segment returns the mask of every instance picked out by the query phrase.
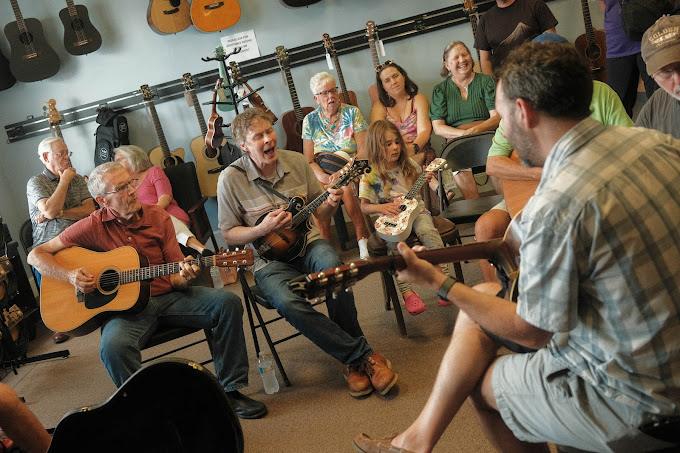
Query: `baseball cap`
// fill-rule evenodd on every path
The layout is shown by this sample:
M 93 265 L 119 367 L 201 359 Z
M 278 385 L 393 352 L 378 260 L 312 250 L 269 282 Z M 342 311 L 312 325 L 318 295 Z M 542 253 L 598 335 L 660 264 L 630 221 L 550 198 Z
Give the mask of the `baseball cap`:
M 644 33 L 641 45 L 641 53 L 646 65 L 647 72 L 650 76 L 666 65 L 680 61 L 680 16 L 672 16 L 662 17 Z
M 568 41 L 567 39 L 555 33 L 544 32 L 533 39 L 532 42 L 541 43 L 567 43 Z

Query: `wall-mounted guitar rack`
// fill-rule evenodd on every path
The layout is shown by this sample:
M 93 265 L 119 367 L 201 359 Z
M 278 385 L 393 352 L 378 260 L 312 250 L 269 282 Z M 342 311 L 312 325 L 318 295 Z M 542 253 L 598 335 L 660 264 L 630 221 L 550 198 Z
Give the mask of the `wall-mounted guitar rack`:
M 408 38 L 468 22 L 468 18 L 462 4 L 441 9 L 380 25 L 376 24 L 376 33 L 379 39 L 386 43 Z M 104 105 L 122 113 L 143 108 L 146 104 L 138 90 L 76 107 L 59 111 L 62 117 L 61 129 L 96 120 L 98 108 Z M 39 115 L 24 121 L 4 126 L 10 143 L 49 132 L 49 122 L 47 117 Z M 238 63 L 244 80 L 279 71 L 279 66 L 276 53 L 267 55 Z M 325 59 L 325 48 L 321 40 L 288 50 L 291 67 L 302 65 Z M 338 55 L 368 49 L 368 40 L 365 29 L 332 38 Z M 153 101 L 156 105 L 163 102 L 176 99 L 184 95 L 184 87 L 179 77 L 175 80 L 150 87 L 157 94 Z M 212 90 L 219 75 L 218 69 L 193 75 L 196 92 Z M 496 0 L 479 0 L 476 6 L 479 13 L 485 12 L 495 4 Z

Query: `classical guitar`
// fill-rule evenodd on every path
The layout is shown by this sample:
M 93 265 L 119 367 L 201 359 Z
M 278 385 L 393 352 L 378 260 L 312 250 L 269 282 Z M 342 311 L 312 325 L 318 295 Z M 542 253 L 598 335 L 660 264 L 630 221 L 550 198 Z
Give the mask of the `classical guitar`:
M 215 87 L 213 94 L 212 109 L 211 116 L 208 123 L 208 130 L 205 136 L 205 145 L 210 148 L 215 149 L 219 148 L 224 142 L 224 135 L 222 130 L 223 120 L 216 110 L 217 102 L 217 96 L 218 90 L 222 83 L 222 78 L 218 78 Z
M 56 108 L 56 102 L 54 99 L 50 99 L 48 102 L 43 101 L 43 109 L 46 116 L 48 116 L 48 121 L 52 137 L 53 136 L 63 138 L 59 124 L 61 123 L 62 119 L 61 115 Z
M 585 26 L 585 33 L 576 38 L 575 45 L 580 54 L 588 61 L 592 71 L 594 79 L 606 83 L 606 35 L 604 31 L 600 30 L 595 30 L 592 25 L 589 11 L 588 0 L 581 0 L 581 3 Z
M 208 133 L 208 129 L 196 94 L 194 82 L 190 73 L 185 73 L 182 78 L 183 85 L 190 97 L 197 117 L 202 135 L 193 139 L 190 144 L 196 165 L 196 171 L 202 195 L 212 197 L 217 195 L 217 183 L 219 176 L 219 171 L 209 172 L 222 167 L 218 159 L 221 147 L 227 142 L 225 137 L 218 147 L 214 148 L 206 145 L 205 137 Z
M 368 39 L 369 47 L 371 52 L 373 67 L 374 69 L 380 64 L 377 51 L 375 42 L 377 39 L 377 33 L 375 27 L 375 21 L 369 20 L 366 24 L 366 35 Z M 372 104 L 379 101 L 379 97 L 377 85 L 374 82 L 369 88 L 369 96 Z
M 149 0 L 149 4 L 147 10 L 147 22 L 153 31 L 160 34 L 173 34 L 187 29 L 191 24 L 190 4 L 186 0 Z
M 302 129 L 302 123 L 305 116 L 315 109 L 311 107 L 301 107 L 291 74 L 289 65 L 290 63 L 288 52 L 284 46 L 277 46 L 276 49 L 277 58 L 280 66 L 285 75 L 286 82 L 290 93 L 294 109 L 283 114 L 281 118 L 281 123 L 286 135 L 286 142 L 285 149 L 301 152 L 303 151 L 303 143 L 301 135 Z
M 248 83 L 247 80 L 242 77 L 239 66 L 237 62 L 232 61 L 229 63 L 232 76 L 234 82 L 244 86 L 252 93 L 248 95 L 248 100 L 252 106 L 261 109 L 271 117 L 272 124 L 274 124 L 278 121 L 278 117 L 266 106 L 260 95 L 253 90 Z
M 153 95 L 149 86 L 145 84 L 139 88 L 148 106 L 151 113 L 154 126 L 161 145 L 154 148 L 149 152 L 149 158 L 153 165 L 159 166 L 163 168 L 184 162 L 184 148 L 179 148 L 171 153 L 169 148 L 157 114 L 153 100 Z
M 2 91 L 12 87 L 16 83 L 16 78 L 12 74 L 10 68 L 9 62 L 2 52 L 0 50 L 0 91 Z
M 463 0 L 464 10 L 470 22 L 472 30 L 473 36 L 473 42 L 476 35 L 477 30 L 478 18 L 478 10 L 473 0 Z M 474 71 L 481 73 L 480 63 L 481 61 L 480 52 L 476 48 L 477 60 L 474 65 Z
M 64 27 L 64 45 L 67 51 L 73 55 L 81 55 L 93 52 L 100 48 L 102 41 L 100 33 L 93 25 L 89 19 L 88 11 L 86 7 L 82 5 L 74 5 L 73 0 L 66 0 L 67 7 L 59 11 L 59 15 Z
M 286 211 L 293 213 L 292 224 L 292 229 L 273 231 L 254 241 L 253 244 L 260 255 L 268 260 L 291 261 L 305 250 L 307 234 L 311 228 L 309 216 L 329 197 L 329 191 L 325 192 L 305 206 L 303 197 L 298 196 L 291 198 Z M 340 171 L 337 183 L 332 188 L 338 188 L 346 185 L 359 176 L 371 170 L 367 160 L 358 160 L 352 159 L 344 169 Z M 262 215 L 255 224 L 260 224 L 269 213 Z
M 354 106 L 358 106 L 356 94 L 352 91 L 347 90 L 342 72 L 340 66 L 335 47 L 329 34 L 325 33 L 322 36 L 326 52 L 331 56 L 336 69 L 340 86 L 342 92 L 340 93 L 341 97 L 345 104 L 350 104 Z
M 49 45 L 44 37 L 42 25 L 39 20 L 32 18 L 24 19 L 18 5 L 17 0 L 10 0 L 16 21 L 8 23 L 5 27 L 4 32 L 11 46 L 10 69 L 16 79 L 23 82 L 32 82 L 48 78 L 56 74 L 60 67 L 60 61 L 58 55 Z
M 392 216 L 384 214 L 378 217 L 375 223 L 375 229 L 379 236 L 386 241 L 397 242 L 404 241 L 411 233 L 414 221 L 423 209 L 423 205 L 416 198 L 427 177 L 427 173 L 437 171 L 441 168 L 446 166 L 446 159 L 435 158 L 419 176 L 408 193 L 404 196 L 399 198 L 401 202 L 399 208 L 401 211 L 398 215 Z
M 472 260 L 487 259 L 496 267 L 500 278 L 507 286 L 505 298 L 516 301 L 520 259 L 519 255 L 520 237 L 518 230 L 519 215 L 510 223 L 503 239 L 497 239 L 417 252 L 418 257 L 434 264 Z M 290 281 L 289 286 L 294 290 L 305 294 L 309 298 L 324 297 L 329 293 L 339 292 L 351 287 L 357 282 L 374 272 L 388 271 L 393 272 L 404 269 L 406 265 L 404 259 L 398 254 L 369 260 L 362 260 L 350 263 L 337 268 L 328 269 L 320 272 L 300 276 Z
M 67 281 L 44 276 L 41 285 L 41 312 L 42 318 L 48 328 L 55 331 L 78 335 L 85 335 L 96 329 L 106 317 L 114 313 L 129 312 L 138 312 L 144 309 L 148 301 L 150 292 L 150 279 L 177 273 L 181 270 L 181 262 L 148 266 L 148 262 L 132 247 L 124 246 L 107 252 L 96 252 L 78 247 L 73 247 L 62 250 L 55 255 L 57 262 L 68 269 L 84 268 L 91 274 L 95 276 L 97 289 L 89 294 L 80 293 Z M 253 264 L 253 250 L 248 248 L 208 257 L 203 257 L 188 261 L 191 265 L 231 267 Z
M 232 26 L 237 23 L 241 15 L 241 9 L 237 0 L 225 0 L 221 1 L 209 0 L 193 0 L 191 4 L 191 18 L 195 27 L 204 32 L 212 32 L 219 31 Z

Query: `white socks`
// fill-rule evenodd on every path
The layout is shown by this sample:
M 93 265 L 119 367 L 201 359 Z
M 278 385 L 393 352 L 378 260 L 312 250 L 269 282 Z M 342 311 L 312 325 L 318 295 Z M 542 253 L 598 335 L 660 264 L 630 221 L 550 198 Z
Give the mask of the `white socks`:
M 358 240 L 358 244 L 360 253 L 360 259 L 362 260 L 369 259 L 370 257 L 368 250 L 368 239 L 366 238 L 362 238 Z

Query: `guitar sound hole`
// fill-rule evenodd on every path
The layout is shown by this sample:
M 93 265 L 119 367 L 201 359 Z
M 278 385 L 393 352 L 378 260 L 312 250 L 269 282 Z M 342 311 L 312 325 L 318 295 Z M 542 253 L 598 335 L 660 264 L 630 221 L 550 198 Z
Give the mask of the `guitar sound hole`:
M 83 29 L 83 22 L 79 19 L 73 19 L 71 23 L 72 29 L 75 31 L 82 31 Z
M 117 271 L 111 270 L 107 270 L 101 275 L 99 283 L 101 291 L 107 293 L 115 290 L 119 285 L 119 275 Z
M 33 42 L 33 38 L 31 34 L 27 32 L 20 34 L 20 41 L 25 45 L 31 44 Z
M 180 6 L 181 0 L 170 0 L 170 3 L 172 7 L 177 8 Z
M 210 147 L 205 147 L 205 154 L 207 158 L 214 158 L 218 155 L 218 151 L 214 148 Z
M 586 51 L 586 54 L 589 60 L 596 60 L 600 58 L 601 54 L 601 49 L 597 45 L 589 47 Z

